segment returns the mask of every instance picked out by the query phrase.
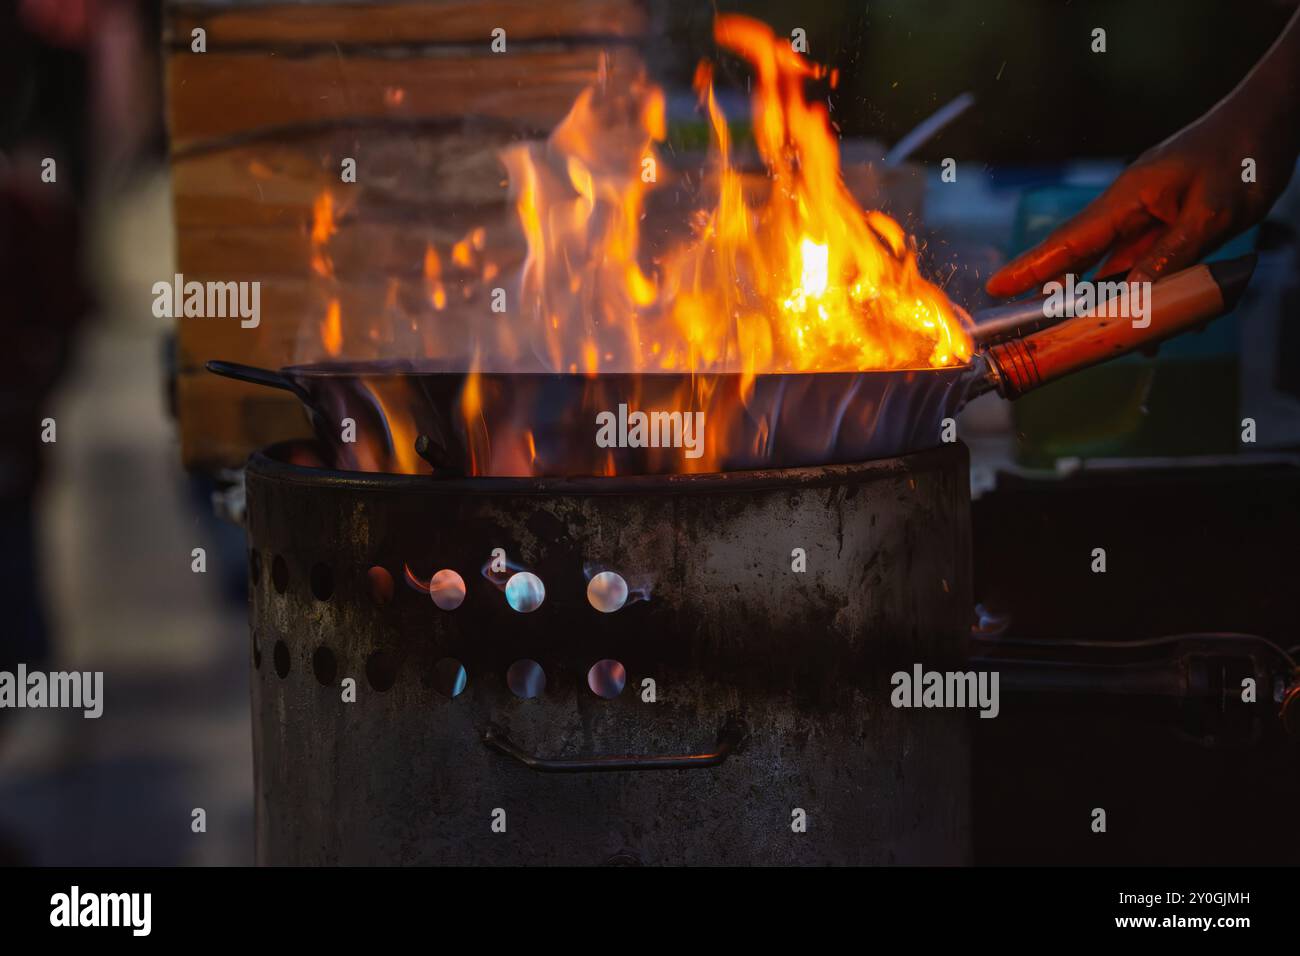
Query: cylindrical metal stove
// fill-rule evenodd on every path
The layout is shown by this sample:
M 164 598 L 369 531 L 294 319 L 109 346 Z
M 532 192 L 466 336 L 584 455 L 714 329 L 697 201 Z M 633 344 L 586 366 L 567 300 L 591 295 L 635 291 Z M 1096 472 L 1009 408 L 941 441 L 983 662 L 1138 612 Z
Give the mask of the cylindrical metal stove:
M 968 464 L 964 447 L 949 447 L 866 464 L 722 474 L 564 479 L 439 479 L 332 472 L 287 464 L 283 448 L 253 456 L 248 471 L 257 860 L 270 864 L 788 864 L 966 863 L 970 856 L 968 716 L 959 710 L 894 710 L 889 675 L 903 669 L 962 667 L 971 606 Z M 600 573 L 613 572 L 629 585 L 628 601 L 611 612 L 622 592 Z M 458 607 L 454 575 L 465 583 Z

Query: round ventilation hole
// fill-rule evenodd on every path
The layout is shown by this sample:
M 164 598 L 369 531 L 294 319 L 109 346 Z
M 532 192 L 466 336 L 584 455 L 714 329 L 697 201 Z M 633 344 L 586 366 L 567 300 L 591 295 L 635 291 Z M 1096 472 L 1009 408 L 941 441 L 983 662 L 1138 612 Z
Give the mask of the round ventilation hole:
M 372 601 L 378 606 L 385 606 L 393 600 L 395 586 L 393 576 L 383 566 L 372 566 L 367 573 L 369 590 Z
M 386 692 L 395 684 L 397 676 L 397 661 L 392 653 L 381 650 L 371 654 L 366 663 L 366 674 L 368 682 L 372 689 L 378 692 Z
M 507 601 L 511 608 L 520 613 L 529 613 L 540 607 L 545 598 L 545 589 L 540 577 L 530 572 L 518 572 L 511 576 L 506 584 L 505 593 Z
M 621 693 L 626 684 L 626 671 L 622 663 L 611 659 L 604 659 L 593 665 L 589 671 L 587 680 L 589 687 L 596 695 L 606 699 L 613 699 Z
M 320 684 L 326 686 L 331 686 L 334 682 L 337 675 L 337 662 L 334 654 L 329 647 L 322 645 L 313 654 L 312 662 L 314 675 Z
M 464 581 L 460 574 L 450 569 L 441 569 L 430 580 L 429 592 L 433 601 L 440 609 L 449 611 L 457 609 L 464 601 L 466 590 Z
M 273 660 L 275 669 L 278 676 L 283 679 L 287 677 L 289 673 L 291 665 L 291 659 L 289 650 L 286 643 L 282 640 L 277 640 L 274 645 L 273 650 Z
M 509 688 L 518 697 L 524 699 L 531 699 L 539 696 L 544 692 L 546 684 L 546 675 L 540 664 L 530 659 L 521 659 L 512 664 L 508 670 L 506 677 Z
M 272 582 L 276 592 L 283 594 L 288 587 L 289 574 L 287 564 L 282 556 L 277 555 L 273 557 L 272 568 Z
M 434 666 L 433 687 L 439 694 L 449 698 L 454 698 L 463 692 L 467 684 L 467 674 L 464 668 L 458 660 L 451 658 L 440 659 Z
M 604 613 L 611 613 L 622 608 L 628 599 L 628 589 L 625 579 L 616 572 L 604 571 L 594 576 L 589 583 L 587 589 L 587 598 L 592 607 Z

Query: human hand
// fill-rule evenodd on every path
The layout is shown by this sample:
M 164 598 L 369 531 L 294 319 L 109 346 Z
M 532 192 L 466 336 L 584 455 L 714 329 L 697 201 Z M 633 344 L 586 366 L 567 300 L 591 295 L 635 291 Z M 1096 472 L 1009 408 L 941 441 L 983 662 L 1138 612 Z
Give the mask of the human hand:
M 1258 122 L 1246 105 L 1226 103 L 1141 156 L 1098 198 L 1036 246 L 999 270 L 986 283 L 988 294 L 999 297 L 1015 295 L 1070 273 L 1081 274 L 1105 255 L 1099 275 L 1108 276 L 1129 271 L 1129 281 L 1151 281 L 1191 265 L 1220 244 L 1262 220 L 1287 184 L 1296 157 L 1288 136 L 1270 135 L 1268 122 Z M 1256 182 L 1243 182 L 1243 160 L 1255 159 Z

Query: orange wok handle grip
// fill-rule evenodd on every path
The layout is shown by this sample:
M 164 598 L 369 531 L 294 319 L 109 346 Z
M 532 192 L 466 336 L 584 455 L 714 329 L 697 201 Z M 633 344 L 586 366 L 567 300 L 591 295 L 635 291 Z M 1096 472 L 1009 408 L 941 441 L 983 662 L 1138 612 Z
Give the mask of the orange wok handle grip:
M 1253 272 L 1256 257 L 1252 255 L 1228 262 L 1198 265 L 1167 277 L 1151 285 L 1142 319 L 1134 321 L 1132 309 L 1123 317 L 1096 313 L 1115 309 L 1094 309 L 1090 315 L 1072 318 L 1021 339 L 1014 339 L 988 348 L 987 357 L 996 377 L 998 392 L 1011 399 L 1069 374 L 1162 341 L 1221 316 L 1232 309 Z M 1110 306 L 1117 300 L 1111 298 L 1105 305 Z

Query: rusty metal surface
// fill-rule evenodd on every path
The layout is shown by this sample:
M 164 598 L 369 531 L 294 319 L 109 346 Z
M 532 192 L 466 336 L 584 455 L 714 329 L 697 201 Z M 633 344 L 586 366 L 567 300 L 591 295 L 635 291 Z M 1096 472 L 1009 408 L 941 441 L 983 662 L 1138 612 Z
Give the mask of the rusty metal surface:
M 889 705 L 889 674 L 919 661 L 929 668 L 960 666 L 971 603 L 967 455 L 954 446 L 861 465 L 668 480 L 627 479 L 460 481 L 322 475 L 255 457 L 248 470 L 257 853 L 263 863 L 603 863 L 697 864 L 960 863 L 970 860 L 968 716 L 961 712 L 896 710 Z M 483 745 L 482 734 L 495 722 L 519 747 L 542 757 L 681 754 L 710 750 L 729 716 L 746 722 L 749 738 L 724 764 L 685 771 L 541 774 Z M 480 573 L 494 547 L 543 578 L 547 599 L 535 613 L 518 614 Z M 651 598 L 603 615 L 586 603 L 584 563 L 654 579 Z M 449 567 L 464 576 L 468 597 L 458 610 L 444 611 L 401 581 L 404 561 L 424 575 Z M 548 680 L 541 697 L 522 701 L 506 687 L 505 671 L 522 657 L 540 662 Z M 599 699 L 586 685 L 588 667 L 608 657 L 626 665 L 628 687 L 614 700 Z M 450 656 L 465 665 L 469 684 L 454 700 L 434 689 L 434 664 Z M 385 567 L 397 582 L 394 601 L 379 607 L 370 597 L 367 570 Z M 326 647 L 337 667 L 318 676 L 312 659 Z M 357 702 L 343 703 L 339 683 L 356 679 Z M 806 549 L 807 572 L 791 571 L 793 548 Z M 796 807 L 807 813 L 807 833 L 790 828 Z M 656 703 L 641 699 L 645 679 L 655 681 Z M 496 809 L 505 810 L 506 832 L 491 829 Z

